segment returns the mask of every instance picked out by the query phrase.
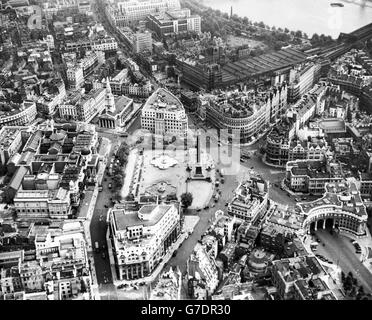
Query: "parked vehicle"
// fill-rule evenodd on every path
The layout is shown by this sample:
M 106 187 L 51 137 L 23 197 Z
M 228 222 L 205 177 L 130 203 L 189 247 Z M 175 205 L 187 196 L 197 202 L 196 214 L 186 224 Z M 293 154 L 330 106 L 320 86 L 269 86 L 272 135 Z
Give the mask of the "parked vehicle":
M 98 252 L 99 252 L 99 245 L 97 241 L 95 243 L 95 251 Z

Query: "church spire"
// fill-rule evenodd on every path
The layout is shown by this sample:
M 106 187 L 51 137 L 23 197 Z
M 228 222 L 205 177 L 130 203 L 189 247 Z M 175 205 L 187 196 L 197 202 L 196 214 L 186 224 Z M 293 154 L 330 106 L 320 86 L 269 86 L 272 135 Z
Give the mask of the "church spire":
M 111 90 L 110 81 L 109 83 L 109 79 L 107 76 L 106 83 L 106 110 L 110 112 L 115 113 L 115 100 Z
M 106 79 L 106 93 L 108 94 L 112 94 L 110 83 L 108 76 Z

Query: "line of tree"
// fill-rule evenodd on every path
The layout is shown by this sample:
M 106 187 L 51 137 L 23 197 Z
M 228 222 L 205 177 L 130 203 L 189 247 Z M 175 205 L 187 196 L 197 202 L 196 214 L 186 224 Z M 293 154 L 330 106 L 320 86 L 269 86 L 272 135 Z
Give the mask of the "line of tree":
M 345 293 L 350 297 L 354 298 L 357 300 L 370 300 L 371 298 L 371 294 L 366 294 L 362 285 L 359 286 L 358 283 L 357 279 L 353 276 L 352 272 L 349 272 L 346 276 L 344 272 L 342 272 L 341 275 L 341 279 Z

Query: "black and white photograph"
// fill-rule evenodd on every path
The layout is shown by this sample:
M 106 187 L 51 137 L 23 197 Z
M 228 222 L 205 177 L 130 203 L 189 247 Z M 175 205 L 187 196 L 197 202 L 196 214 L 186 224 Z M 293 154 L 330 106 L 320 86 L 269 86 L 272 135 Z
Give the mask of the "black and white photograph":
M 91 300 L 90 304 L 102 309 L 104 301 L 115 301 L 121 313 L 132 308 L 136 316 L 131 319 L 193 317 L 239 317 L 261 299 L 270 310 L 271 301 L 372 300 L 372 0 L 173 0 L 0 0 L 0 307 L 15 300 L 43 300 L 42 309 L 50 301 Z

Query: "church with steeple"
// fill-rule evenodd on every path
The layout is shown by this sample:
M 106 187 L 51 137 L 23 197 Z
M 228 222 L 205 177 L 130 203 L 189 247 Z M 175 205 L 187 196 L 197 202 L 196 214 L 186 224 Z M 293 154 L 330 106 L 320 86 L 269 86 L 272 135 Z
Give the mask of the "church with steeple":
M 116 129 L 121 127 L 125 124 L 127 116 L 133 111 L 133 100 L 125 96 L 115 96 L 112 92 L 109 77 L 106 80 L 105 110 L 99 115 L 99 119 L 98 123 L 100 128 Z

